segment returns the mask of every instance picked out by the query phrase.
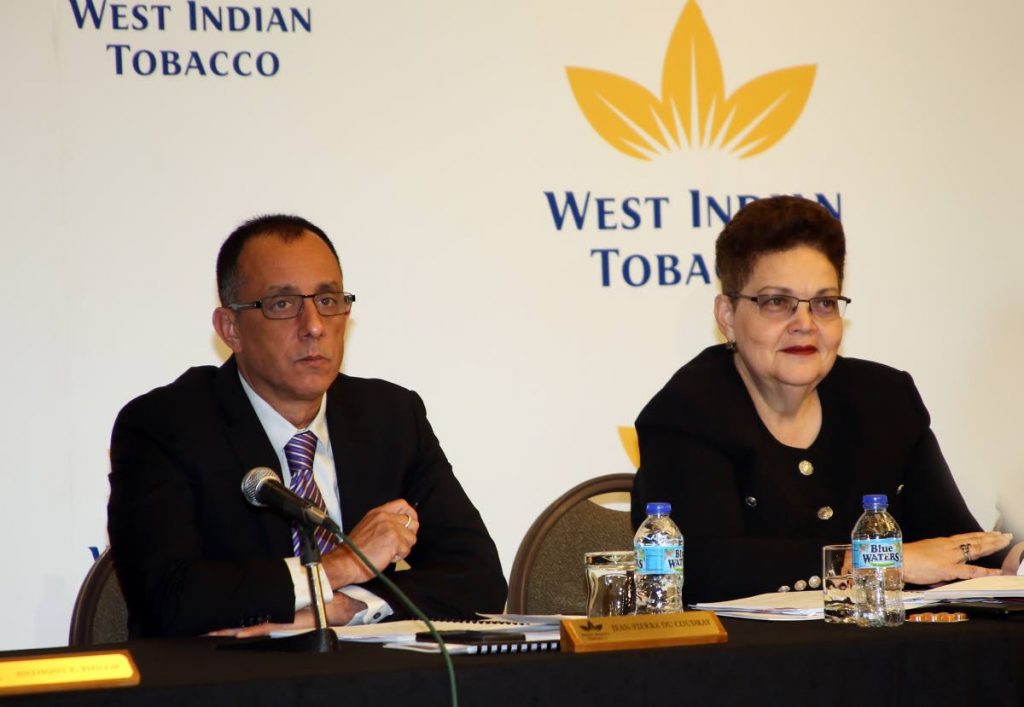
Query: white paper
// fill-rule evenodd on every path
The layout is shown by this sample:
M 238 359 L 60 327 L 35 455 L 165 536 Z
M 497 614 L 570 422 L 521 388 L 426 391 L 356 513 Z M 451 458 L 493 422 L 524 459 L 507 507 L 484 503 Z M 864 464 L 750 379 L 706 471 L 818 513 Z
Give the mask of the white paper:
M 550 615 L 524 614 L 486 614 L 482 613 L 478 615 L 486 619 L 495 621 L 525 624 L 540 626 L 559 626 L 562 619 L 578 619 L 587 618 L 583 615 L 564 615 L 560 614 Z
M 431 642 L 405 641 L 401 642 L 387 643 L 382 647 L 393 649 L 399 649 L 432 654 L 440 653 L 440 648 L 437 643 Z M 560 640 L 560 630 L 546 630 L 540 631 L 535 630 L 524 632 L 527 642 L 544 643 L 553 643 Z M 446 642 L 446 647 L 450 655 L 473 654 L 481 652 L 479 645 Z M 514 654 L 536 652 L 545 652 L 535 649 L 531 649 L 520 644 L 520 650 L 500 652 Z M 500 643 L 499 639 L 493 643 Z
M 773 614 L 819 618 L 823 615 L 823 596 L 821 591 L 803 591 L 799 592 L 777 592 L 762 594 L 744 598 L 719 602 L 707 602 L 694 605 L 694 609 L 735 614 L 762 614 L 766 616 Z M 750 618 L 761 618 L 756 615 Z
M 922 593 L 931 600 L 948 599 L 959 600 L 997 598 L 1024 598 L 1024 576 L 1002 575 L 995 575 L 970 579 L 952 583 L 927 590 Z
M 823 616 L 820 614 L 797 614 L 777 613 L 765 611 L 756 613 L 744 612 L 734 612 L 718 610 L 714 612 L 718 617 L 747 619 L 767 621 L 777 621 L 784 622 L 822 620 Z
M 417 633 L 425 632 L 429 630 L 423 621 L 415 620 L 405 620 L 367 625 L 345 626 L 332 627 L 339 640 L 374 643 L 385 643 L 414 641 Z M 434 627 L 439 631 L 453 630 L 491 632 L 523 633 L 532 627 L 522 623 L 484 621 L 480 622 L 460 621 L 433 621 Z M 303 633 L 304 631 L 275 631 L 270 635 L 275 638 Z
M 823 592 L 809 590 L 798 592 L 777 592 L 720 602 L 703 603 L 694 605 L 695 609 L 713 611 L 719 616 L 770 621 L 792 621 L 824 619 Z M 936 602 L 938 598 L 928 596 L 920 592 L 903 592 L 903 600 L 906 608 L 917 608 Z

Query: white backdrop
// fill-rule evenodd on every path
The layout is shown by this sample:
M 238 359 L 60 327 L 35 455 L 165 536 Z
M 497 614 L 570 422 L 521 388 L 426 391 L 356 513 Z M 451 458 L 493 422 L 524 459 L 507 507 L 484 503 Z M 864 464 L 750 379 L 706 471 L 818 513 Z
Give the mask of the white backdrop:
M 190 30 L 187 2 L 168 2 L 162 30 L 153 11 L 93 3 L 101 24 L 75 22 L 86 0 L 0 0 L 0 193 L 4 203 L 2 266 L 7 337 L 0 353 L 4 462 L 0 470 L 6 572 L 0 586 L 0 649 L 63 644 L 76 590 L 91 561 L 90 546 L 105 546 L 107 449 L 112 418 L 127 400 L 178 375 L 185 367 L 224 360 L 208 321 L 216 303 L 213 264 L 220 241 L 241 220 L 265 212 L 298 212 L 328 230 L 340 251 L 348 289 L 358 294 L 343 370 L 354 375 L 386 378 L 418 390 L 456 472 L 490 525 L 507 572 L 523 532 L 546 503 L 585 477 L 633 469 L 617 435 L 678 366 L 717 339 L 710 311 L 716 283 L 629 286 L 617 268 L 604 288 L 596 248 L 618 248 L 621 256 L 675 254 L 685 275 L 695 252 L 713 269 L 713 243 L 721 222 L 692 227 L 690 190 L 717 198 L 790 192 L 839 198 L 849 241 L 847 355 L 875 359 L 913 372 L 962 491 L 983 526 L 996 522 L 998 502 L 1021 525 L 1022 436 L 1017 431 L 1024 321 L 1018 274 L 1024 249 L 1012 216 L 1024 182 L 1022 55 L 1018 39 L 1024 8 L 1017 0 L 872 2 L 703 0 L 700 6 L 721 60 L 726 96 L 753 78 L 790 66 L 817 66 L 803 113 L 776 146 L 744 160 L 717 149 L 679 150 L 645 162 L 613 149 L 588 123 L 569 85 L 565 67 L 589 67 L 625 76 L 660 96 L 663 57 L 685 0 L 357 2 L 309 1 L 293 6 L 235 0 L 230 5 L 309 16 L 311 31 L 211 31 Z M 274 76 L 137 75 L 129 60 L 117 74 L 114 44 L 200 55 L 273 52 L 279 67 Z M 660 229 L 648 217 L 635 229 L 601 230 L 591 211 L 582 229 L 555 227 L 545 192 L 611 198 L 667 196 Z

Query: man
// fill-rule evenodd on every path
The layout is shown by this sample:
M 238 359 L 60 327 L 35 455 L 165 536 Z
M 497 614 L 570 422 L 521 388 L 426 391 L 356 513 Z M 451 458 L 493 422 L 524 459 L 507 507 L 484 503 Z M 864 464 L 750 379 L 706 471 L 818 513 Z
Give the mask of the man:
M 243 476 L 254 467 L 271 467 L 291 486 L 324 507 L 358 547 L 431 617 L 466 618 L 478 611 L 501 611 L 507 588 L 494 545 L 478 513 L 461 488 L 426 419 L 423 403 L 415 393 L 383 381 L 340 375 L 346 323 L 354 296 L 344 293 L 339 259 L 326 233 L 307 221 L 293 216 L 267 216 L 244 223 L 223 243 L 216 268 L 221 306 L 214 311 L 213 328 L 234 354 L 224 365 L 192 368 L 171 384 L 133 400 L 119 414 L 112 433 L 108 527 L 112 554 L 128 605 L 132 635 L 259 634 L 281 624 L 312 626 L 308 584 L 296 553 L 293 527 L 281 514 L 248 505 L 239 488 Z M 323 566 L 330 588 L 327 614 L 332 626 L 405 616 L 404 608 L 345 545 L 324 546 Z M 400 572 L 393 563 L 402 560 L 410 567 Z

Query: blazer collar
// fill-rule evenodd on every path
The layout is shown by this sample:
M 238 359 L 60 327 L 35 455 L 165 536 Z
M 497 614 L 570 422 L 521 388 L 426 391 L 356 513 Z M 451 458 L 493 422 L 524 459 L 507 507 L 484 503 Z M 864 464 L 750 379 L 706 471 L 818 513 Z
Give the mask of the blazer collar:
M 281 471 L 277 455 L 272 446 L 242 388 L 236 361 L 233 356 L 219 368 L 215 378 L 215 387 L 217 398 L 225 413 L 231 444 L 240 462 L 242 476 L 254 467 L 265 466 L 274 470 L 280 475 Z
M 277 455 L 242 388 L 236 361 L 233 355 L 217 371 L 214 381 L 215 395 L 224 413 L 230 444 L 238 460 L 238 485 L 248 471 L 256 467 L 270 467 L 283 479 Z M 291 534 L 289 522 L 278 514 L 268 509 L 258 509 L 259 521 L 273 554 L 281 556 L 291 556 Z
M 365 513 L 370 500 L 365 494 L 373 466 L 367 457 L 368 447 L 366 441 L 372 439 L 371 430 L 363 429 L 366 423 L 361 407 L 356 400 L 350 399 L 354 392 L 348 378 L 340 373 L 327 391 L 327 422 L 338 481 L 342 513 L 343 529 L 347 531 L 357 523 Z

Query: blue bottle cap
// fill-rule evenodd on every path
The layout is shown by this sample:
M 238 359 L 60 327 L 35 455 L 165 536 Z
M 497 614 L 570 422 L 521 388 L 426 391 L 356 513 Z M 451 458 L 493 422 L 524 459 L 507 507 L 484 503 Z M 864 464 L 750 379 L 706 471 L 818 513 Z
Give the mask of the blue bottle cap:
M 869 494 L 863 496 L 863 508 L 867 509 L 872 508 L 887 507 L 887 495 L 883 494 Z
M 668 515 L 671 511 L 671 504 L 666 502 L 649 502 L 646 506 L 646 511 L 649 516 L 655 514 L 660 515 Z

